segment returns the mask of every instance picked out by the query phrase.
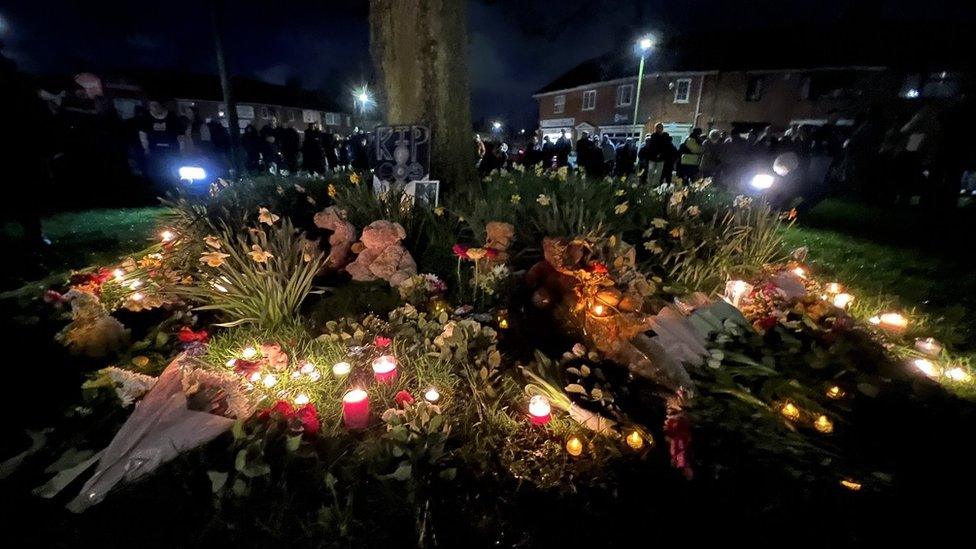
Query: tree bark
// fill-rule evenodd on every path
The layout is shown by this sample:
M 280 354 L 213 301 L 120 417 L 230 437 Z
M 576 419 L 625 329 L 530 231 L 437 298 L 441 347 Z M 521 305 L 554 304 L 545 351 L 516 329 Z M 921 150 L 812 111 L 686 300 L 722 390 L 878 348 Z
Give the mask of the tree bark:
M 444 191 L 480 188 L 475 171 L 470 112 L 470 97 L 467 64 L 467 0 L 370 0 L 371 50 L 382 84 L 389 124 L 420 124 L 429 126 L 431 131 L 431 178 L 441 180 Z

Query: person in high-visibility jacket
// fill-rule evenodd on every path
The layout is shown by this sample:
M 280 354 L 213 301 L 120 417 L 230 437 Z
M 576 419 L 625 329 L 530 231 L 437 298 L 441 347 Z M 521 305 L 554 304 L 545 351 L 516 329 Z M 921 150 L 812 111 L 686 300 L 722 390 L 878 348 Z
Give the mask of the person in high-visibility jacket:
M 701 162 L 702 152 L 702 132 L 701 128 L 694 128 L 689 136 L 684 140 L 679 149 L 680 158 L 677 170 L 679 177 L 686 181 L 692 181 L 697 176 Z

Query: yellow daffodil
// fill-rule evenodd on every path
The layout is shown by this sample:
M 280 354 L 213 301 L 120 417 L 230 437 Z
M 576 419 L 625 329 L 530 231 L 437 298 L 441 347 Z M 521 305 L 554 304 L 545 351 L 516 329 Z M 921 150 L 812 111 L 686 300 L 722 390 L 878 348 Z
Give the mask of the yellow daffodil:
M 350 182 L 354 184 L 354 185 L 358 185 L 361 181 L 360 176 L 356 173 L 352 173 L 349 178 Z
M 335 198 L 337 195 L 337 190 L 334 184 L 329 184 L 327 188 L 327 193 L 330 198 Z
M 217 251 L 213 251 L 202 254 L 199 261 L 206 264 L 211 267 L 219 267 L 224 264 L 225 260 L 230 255 Z
M 624 214 L 629 208 L 629 205 L 627 201 L 624 202 L 620 204 L 619 204 L 614 208 L 614 212 L 618 215 Z
M 566 181 L 568 176 L 568 168 L 567 166 L 563 166 L 558 169 L 557 168 L 556 174 L 559 180 L 562 181 Z
M 686 210 L 689 216 L 694 217 L 698 216 L 700 214 L 700 210 L 698 206 L 691 206 Z
M 274 257 L 272 254 L 264 250 L 258 245 L 252 245 L 251 247 L 252 251 L 248 253 L 254 261 L 260 263 L 266 263 L 270 259 Z
M 436 216 L 441 217 L 444 215 L 445 211 L 446 210 L 442 207 L 438 206 L 433 211 Z
M 550 205 L 551 201 L 551 200 L 548 196 L 544 194 L 540 194 L 537 199 L 536 201 L 542 206 L 546 206 Z
M 510 200 L 512 204 L 516 204 L 520 203 L 522 197 L 518 194 L 512 194 Z
M 143 355 L 139 355 L 132 358 L 131 362 L 134 366 L 142 368 L 149 364 L 149 358 Z
M 649 240 L 644 243 L 644 248 L 649 251 L 655 254 L 659 254 L 663 253 L 663 248 L 659 245 L 658 245 L 656 240 Z
M 618 190 L 614 192 L 614 196 L 615 196 L 619 197 L 624 195 L 625 194 L 625 190 L 623 189 L 618 189 Z
M 661 229 L 667 226 L 668 225 L 668 221 L 662 218 L 656 218 L 651 221 L 651 224 L 656 228 Z
M 683 227 L 676 227 L 670 231 L 670 235 L 675 238 L 680 238 L 684 235 L 684 231 L 685 232 Z
M 260 207 L 258 211 L 260 216 L 258 216 L 259 222 L 266 224 L 270 226 L 280 219 L 278 215 L 271 213 L 268 209 L 264 207 Z
M 205 244 L 215 249 L 221 249 L 221 242 L 219 238 L 213 235 L 207 235 L 204 239 Z

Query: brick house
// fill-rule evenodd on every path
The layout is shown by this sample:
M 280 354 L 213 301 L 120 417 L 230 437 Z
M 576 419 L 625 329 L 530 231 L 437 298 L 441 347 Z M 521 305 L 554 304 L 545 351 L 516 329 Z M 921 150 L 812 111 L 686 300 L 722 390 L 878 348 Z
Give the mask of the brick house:
M 616 141 L 650 132 L 656 122 L 662 122 L 675 141 L 680 142 L 694 128 L 742 131 L 771 124 L 782 131 L 792 124 L 820 125 L 832 119 L 841 124 L 850 123 L 853 109 L 861 98 L 887 93 L 895 94 L 900 80 L 883 67 L 870 65 L 793 67 L 752 70 L 741 68 L 712 68 L 702 61 L 684 63 L 678 60 L 647 60 L 635 119 L 638 68 L 635 56 L 611 54 L 581 64 L 562 75 L 533 95 L 538 102 L 540 131 L 554 140 L 563 131 L 570 132 L 574 141 L 584 131 L 606 134 Z

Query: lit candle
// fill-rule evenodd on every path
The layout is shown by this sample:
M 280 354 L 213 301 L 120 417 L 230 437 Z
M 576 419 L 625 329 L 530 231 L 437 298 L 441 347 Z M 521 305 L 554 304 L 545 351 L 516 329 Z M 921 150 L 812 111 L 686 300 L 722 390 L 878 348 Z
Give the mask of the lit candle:
M 353 389 L 346 393 L 343 398 L 342 405 L 343 420 L 346 428 L 352 430 L 363 429 L 367 427 L 369 419 L 369 405 L 367 392 L 361 389 Z
M 129 283 L 129 287 L 132 289 L 136 289 L 142 286 L 142 281 L 138 280 L 134 280 Z
M 160 233 L 160 237 L 163 243 L 172 241 L 175 237 L 175 235 L 172 231 L 168 230 L 164 230 Z
M 626 442 L 629 447 L 634 450 L 640 450 L 644 445 L 644 439 L 638 431 L 634 430 L 626 436 Z
M 508 315 L 507 310 L 502 310 L 497 313 L 497 325 L 499 329 L 504 330 L 509 329 Z
M 789 402 L 783 405 L 780 411 L 783 416 L 788 419 L 793 421 L 797 420 L 800 416 L 800 410 L 793 404 Z
M 833 400 L 837 400 L 841 398 L 845 395 L 845 391 L 840 387 L 835 385 L 828 388 L 826 392 L 827 397 Z
M 846 309 L 850 303 L 854 300 L 854 296 L 848 293 L 839 293 L 834 296 L 832 301 L 833 305 L 841 309 Z
M 897 335 L 903 334 L 907 327 L 908 319 L 899 313 L 885 313 L 877 317 L 877 323 L 872 318 L 872 322 L 875 323 L 884 330 L 892 334 Z
M 971 380 L 971 375 L 963 368 L 959 366 L 955 366 L 945 372 L 946 377 L 947 377 L 953 381 L 960 382 L 966 382 Z
M 933 378 L 938 377 L 939 373 L 939 369 L 932 361 L 922 358 L 913 360 L 913 366 L 927 376 Z
M 927 355 L 934 356 L 938 356 L 941 352 L 943 348 L 940 342 L 933 338 L 929 337 L 927 338 L 918 338 L 915 342 L 915 348 Z
M 262 383 L 266 388 L 270 388 L 274 386 L 277 382 L 277 377 L 272 374 L 268 373 L 262 378 Z
M 581 455 L 583 451 L 583 446 L 582 442 L 578 436 L 572 436 L 567 440 L 566 445 L 566 452 L 572 456 L 577 457 Z
M 825 415 L 821 415 L 815 420 L 814 425 L 815 429 L 820 432 L 826 434 L 830 434 L 833 430 L 833 424 L 829 418 Z
M 129 297 L 134 301 L 141 301 L 144 297 L 144 295 L 140 292 L 135 292 Z
M 309 396 L 303 393 L 300 393 L 294 398 L 294 403 L 299 406 L 307 404 L 311 401 L 310 400 Z
M 726 283 L 725 297 L 734 307 L 739 307 L 742 298 L 748 295 L 753 289 L 753 285 L 741 280 L 733 280 Z
M 372 367 L 376 381 L 383 383 L 391 383 L 397 376 L 397 359 L 391 355 L 383 355 L 373 360 Z
M 236 366 L 237 359 L 235 358 L 231 358 L 225 362 L 225 366 L 232 368 Z
M 260 372 L 254 371 L 249 377 L 249 381 L 253 383 L 254 383 L 258 382 L 261 378 L 261 376 Z
M 348 375 L 351 371 L 351 364 L 343 361 L 344 362 L 339 362 L 333 365 L 332 372 L 336 377 L 340 377 Z
M 548 398 L 542 395 L 535 395 L 530 398 L 528 409 L 532 424 L 539 425 L 546 425 L 551 419 L 551 406 Z
M 439 391 L 435 388 L 431 387 L 424 394 L 424 399 L 431 403 L 436 403 L 440 399 L 440 395 Z
M 828 294 L 835 294 L 833 295 L 839 294 L 843 292 L 843 286 L 836 282 L 832 282 L 825 285 L 825 289 Z
M 793 274 L 802 279 L 806 279 L 807 275 L 806 271 L 801 267 L 797 267 L 792 270 Z
M 309 379 L 310 377 L 311 381 L 315 382 L 319 380 L 321 376 L 321 375 L 317 370 L 315 371 L 314 371 L 309 374 Z
M 242 354 L 242 358 L 249 360 L 253 359 L 257 354 L 257 350 L 253 347 L 250 346 L 243 349 Z
M 842 486 L 852 491 L 858 491 L 862 489 L 862 484 L 852 479 L 844 479 L 839 482 Z
M 604 305 L 600 304 L 595 304 L 591 310 L 594 316 L 601 317 L 605 315 L 606 309 Z

